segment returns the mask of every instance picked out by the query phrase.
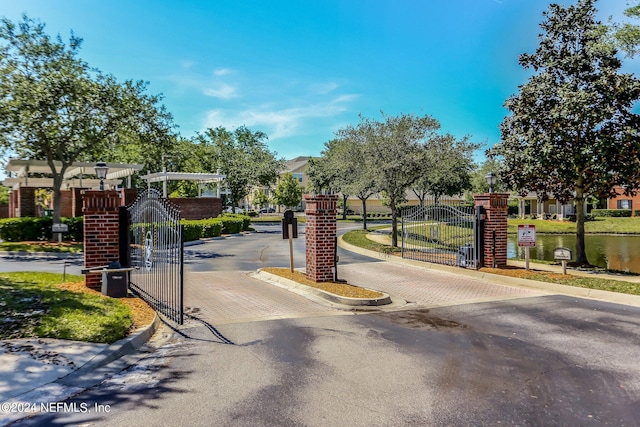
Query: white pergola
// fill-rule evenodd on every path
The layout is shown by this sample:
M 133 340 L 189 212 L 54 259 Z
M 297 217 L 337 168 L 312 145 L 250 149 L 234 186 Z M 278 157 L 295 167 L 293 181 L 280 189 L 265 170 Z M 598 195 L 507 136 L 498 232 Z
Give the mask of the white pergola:
M 53 178 L 31 176 L 35 174 L 51 175 L 53 171 L 46 160 L 25 160 L 11 159 L 6 166 L 6 171 L 11 175 L 1 183 L 15 190 L 21 187 L 53 188 Z M 73 162 L 64 173 L 62 189 L 79 188 L 99 188 L 100 180 L 96 178 L 95 163 L 87 162 Z M 131 187 L 131 176 L 142 169 L 144 165 L 134 164 L 107 163 L 109 170 L 103 184 L 114 187 L 120 184 L 123 178 L 127 178 L 127 187 Z M 54 160 L 53 164 L 57 174 L 62 168 L 62 163 Z
M 151 183 L 158 182 L 163 182 L 163 197 L 167 198 L 167 181 L 194 181 L 199 184 L 214 183 L 218 183 L 222 181 L 227 177 L 223 174 L 192 173 L 170 172 L 163 172 L 151 173 L 140 177 L 147 182 L 148 188 L 150 188 Z M 217 186 L 218 197 L 220 197 L 220 185 Z

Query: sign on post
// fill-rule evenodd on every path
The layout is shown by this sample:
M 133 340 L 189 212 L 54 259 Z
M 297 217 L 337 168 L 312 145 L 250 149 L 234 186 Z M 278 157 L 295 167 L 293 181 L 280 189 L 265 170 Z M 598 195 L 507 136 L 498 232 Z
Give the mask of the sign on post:
M 67 233 L 68 231 L 68 226 L 67 224 L 59 223 L 55 223 L 53 224 L 52 225 L 52 232 L 55 233 Z
M 563 274 L 566 275 L 566 262 L 572 259 L 572 253 L 570 249 L 563 247 L 559 247 L 554 249 L 554 259 L 556 260 L 560 260 L 562 263 L 563 270 Z
M 52 233 L 57 233 L 58 235 L 58 243 L 62 243 L 62 233 L 67 233 L 68 231 L 68 226 L 67 224 L 59 223 L 55 223 L 53 224 L 52 225 Z
M 520 224 L 518 227 L 518 247 L 536 247 L 536 236 L 535 225 Z
M 292 239 L 298 237 L 297 228 L 297 218 L 294 217 L 294 212 L 288 208 L 284 213 L 284 218 L 283 216 L 282 223 L 283 239 L 289 239 L 290 259 L 290 272 L 294 273 L 293 247 Z
M 525 266 L 526 270 L 529 270 L 530 252 L 530 247 L 536 247 L 536 242 L 535 225 L 523 224 L 518 224 L 518 247 L 525 247 Z

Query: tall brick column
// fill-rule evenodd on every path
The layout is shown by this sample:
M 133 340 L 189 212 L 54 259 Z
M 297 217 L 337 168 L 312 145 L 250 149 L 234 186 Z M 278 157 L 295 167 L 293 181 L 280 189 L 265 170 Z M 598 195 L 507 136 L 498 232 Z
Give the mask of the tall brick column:
M 16 190 L 11 190 L 10 194 L 9 195 L 9 218 L 13 218 L 16 216 L 17 204 L 17 199 L 18 191 Z
M 500 268 L 507 265 L 507 229 L 508 203 L 509 193 L 486 193 L 474 195 L 475 206 L 483 206 L 485 211 L 484 232 L 484 246 L 483 250 L 485 267 L 492 267 L 494 264 L 494 256 L 493 249 L 495 232 L 495 265 Z
M 333 270 L 336 253 L 335 252 L 335 241 L 337 229 L 336 218 L 336 213 L 337 195 L 304 195 L 306 222 L 305 228 L 306 262 L 306 276 L 310 279 L 316 282 L 324 282 L 333 280 L 334 275 Z
M 92 267 L 103 266 L 119 259 L 119 208 L 121 204 L 121 199 L 119 193 L 115 191 L 84 190 L 83 201 L 84 223 L 84 265 L 87 269 Z M 87 287 L 100 290 L 102 278 L 100 274 L 87 274 L 85 283 Z
M 18 198 L 17 202 L 18 214 L 15 216 L 24 217 L 36 217 L 36 203 L 35 194 L 36 188 L 32 187 L 20 187 L 18 190 Z

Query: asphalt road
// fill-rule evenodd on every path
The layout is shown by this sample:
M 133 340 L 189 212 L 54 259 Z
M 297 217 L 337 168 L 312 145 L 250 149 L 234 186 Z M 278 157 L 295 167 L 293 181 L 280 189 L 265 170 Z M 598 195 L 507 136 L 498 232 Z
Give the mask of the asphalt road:
M 281 225 L 277 224 L 253 225 L 256 232 L 248 235 L 236 236 L 231 236 L 221 240 L 211 240 L 204 244 L 185 248 L 185 270 L 194 272 L 213 271 L 254 271 L 262 267 L 289 267 L 289 241 L 282 239 Z M 294 268 L 305 268 L 305 237 L 304 225 L 299 225 L 299 238 L 293 239 L 294 261 Z M 372 262 L 371 258 L 349 252 L 338 247 L 339 265 L 363 262 Z M 351 229 L 361 228 L 360 224 L 339 224 L 339 235 Z
M 589 425 L 636 426 L 640 417 L 640 309 L 561 296 L 551 296 L 441 308 L 346 316 L 304 318 L 226 325 L 213 329 L 190 324 L 144 357 L 136 367 L 121 373 L 67 402 L 70 407 L 88 407 L 90 412 L 44 414 L 17 425 L 76 425 L 313 426 L 404 426 Z
M 164 329 L 138 355 L 137 364 L 65 402 L 67 409 L 22 420 L 17 425 L 66 425 L 325 426 L 405 426 L 588 425 L 639 426 L 640 410 L 640 308 L 555 295 L 429 308 L 413 306 L 406 310 L 365 314 L 350 313 L 222 324 L 218 325 L 191 320 L 176 330 Z M 228 277 L 256 269 L 265 264 L 288 263 L 288 246 L 275 231 L 211 242 L 194 248 L 186 268 L 192 272 L 217 271 L 212 277 Z M 359 258 L 341 254 L 341 262 L 362 262 Z M 232 284 L 224 291 L 234 293 Z

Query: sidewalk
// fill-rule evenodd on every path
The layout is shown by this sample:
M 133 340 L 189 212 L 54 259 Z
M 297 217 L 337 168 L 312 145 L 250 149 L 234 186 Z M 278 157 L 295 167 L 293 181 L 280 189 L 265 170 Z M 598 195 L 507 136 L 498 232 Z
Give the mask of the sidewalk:
M 39 411 L 39 405 L 61 401 L 103 380 L 108 371 L 104 368 L 109 364 L 133 352 L 148 341 L 161 323 L 157 315 L 152 324 L 140 329 L 129 336 L 112 344 L 102 344 L 50 339 L 21 339 L 0 341 L 0 426 L 28 416 L 32 413 Z

